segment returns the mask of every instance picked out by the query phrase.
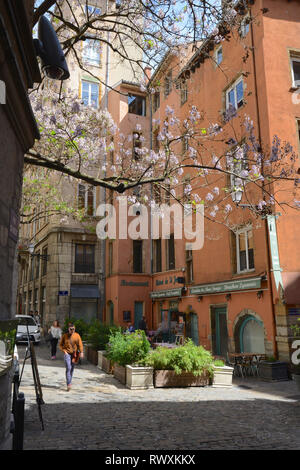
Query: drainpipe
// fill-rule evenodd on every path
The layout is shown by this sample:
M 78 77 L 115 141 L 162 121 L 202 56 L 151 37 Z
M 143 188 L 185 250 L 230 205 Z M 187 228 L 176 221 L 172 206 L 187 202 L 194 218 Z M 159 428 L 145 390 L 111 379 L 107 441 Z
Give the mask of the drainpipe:
M 270 296 L 272 312 L 273 321 L 274 349 L 274 355 L 277 359 L 278 355 L 278 351 L 276 339 L 276 320 L 274 302 L 273 290 L 271 272 L 270 244 L 269 235 L 269 231 L 267 218 L 264 219 L 265 223 L 266 241 L 267 263 L 267 269 L 269 282 Z M 256 64 L 256 58 L 255 51 L 254 42 L 253 21 L 250 22 L 251 40 L 252 55 L 254 76 L 255 92 L 256 107 L 258 128 L 258 139 L 260 147 L 262 148 L 261 129 L 261 125 L 259 105 L 258 98 L 257 73 Z M 250 16 L 252 20 L 252 12 L 250 7 Z M 263 194 L 263 198 L 265 198 L 264 193 Z M 262 187 L 263 189 L 264 182 Z
M 152 221 L 151 210 L 150 213 L 150 262 L 151 284 L 151 291 L 153 291 L 153 253 L 152 232 Z M 153 128 L 152 121 L 152 96 L 151 92 L 149 97 L 150 119 L 150 150 L 152 150 L 153 146 L 152 132 Z M 154 325 L 153 318 L 153 306 L 154 304 L 151 298 L 151 324 L 152 330 Z M 153 195 L 152 184 L 150 186 L 150 195 L 151 201 Z

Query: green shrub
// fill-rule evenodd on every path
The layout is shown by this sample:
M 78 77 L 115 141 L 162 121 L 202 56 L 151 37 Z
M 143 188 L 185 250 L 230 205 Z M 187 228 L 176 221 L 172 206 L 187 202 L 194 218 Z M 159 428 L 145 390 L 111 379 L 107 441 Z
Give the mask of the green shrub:
M 215 360 L 214 362 L 214 366 L 219 367 L 223 367 L 225 365 L 224 362 L 225 361 L 219 360 Z
M 88 331 L 89 329 L 89 325 L 84 319 L 66 318 L 64 324 L 63 328 L 63 332 L 68 332 L 68 324 L 72 322 L 75 326 L 76 332 L 80 335 L 82 340 L 85 341 L 87 338 Z
M 204 372 L 208 372 L 211 377 L 213 374 L 213 367 L 214 361 L 210 352 L 206 350 L 201 346 L 196 346 L 191 339 L 188 339 L 183 346 L 172 349 L 161 347 L 159 347 L 149 355 L 142 361 L 144 365 L 148 365 L 157 370 L 174 370 L 176 374 L 180 374 L 183 371 L 192 372 L 195 376 L 200 375 Z
M 110 335 L 119 330 L 116 326 L 103 324 L 98 320 L 94 320 L 89 326 L 87 334 L 87 341 L 92 348 L 96 350 L 105 350 L 108 343 Z
M 7 349 L 7 353 L 10 355 L 12 355 L 14 351 L 15 340 L 16 336 L 16 329 L 4 332 L 0 330 L 0 341 L 3 341 L 5 344 Z
M 129 334 L 122 333 L 121 328 L 120 328 L 112 334 L 111 334 L 109 338 L 109 342 L 107 346 L 107 357 L 112 361 L 117 363 L 122 366 L 135 364 L 144 359 L 150 350 L 150 344 L 146 337 L 145 332 L 141 330 L 137 330 L 133 333 Z

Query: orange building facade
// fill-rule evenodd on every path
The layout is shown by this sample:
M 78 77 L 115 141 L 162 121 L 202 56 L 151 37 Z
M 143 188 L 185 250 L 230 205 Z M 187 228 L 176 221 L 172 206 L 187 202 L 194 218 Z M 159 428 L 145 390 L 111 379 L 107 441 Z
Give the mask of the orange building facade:
M 290 361 L 292 335 L 289 327 L 300 314 L 300 254 L 297 241 L 300 233 L 300 217 L 295 209 L 275 203 L 272 212 L 261 218 L 252 218 L 247 208 L 236 208 L 232 200 L 234 224 L 232 230 L 205 218 L 204 229 L 204 246 L 198 250 L 185 250 L 185 241 L 171 235 L 170 239 L 142 240 L 108 240 L 106 246 L 106 320 L 124 326 L 129 320 L 137 326 L 141 315 L 145 314 L 149 329 L 155 329 L 164 318 L 170 324 L 181 316 L 185 323 L 185 336 L 211 350 L 215 355 L 226 357 L 228 352 L 256 352 Z M 238 140 L 243 138 L 239 123 L 244 114 L 251 117 L 256 138 L 265 151 L 271 148 L 274 135 L 291 144 L 298 155 L 299 151 L 300 102 L 297 98 L 297 81 L 300 69 L 300 5 L 297 1 L 275 0 L 257 0 L 249 3 L 249 9 L 241 12 L 241 27 L 231 35 L 230 40 L 216 44 L 208 39 L 193 54 L 190 50 L 187 58 L 181 63 L 177 55 L 168 54 L 151 78 L 150 87 L 160 82 L 161 90 L 145 106 L 145 115 L 131 113 L 115 117 L 125 135 L 134 131 L 137 122 L 141 127 L 141 131 L 154 149 L 156 137 L 152 122 L 164 121 L 166 106 L 172 107 L 177 117 L 184 120 L 193 104 L 201 111 L 203 129 L 208 128 L 211 123 L 219 121 L 230 100 L 234 100 L 238 114 L 229 122 L 223 122 L 224 134 L 230 137 L 233 127 Z M 288 196 L 283 182 L 277 182 L 273 189 L 277 201 L 283 203 Z M 218 142 L 210 149 L 221 154 L 228 148 L 226 142 Z M 228 184 L 227 177 L 218 175 L 217 184 L 221 188 Z M 123 104 L 111 103 L 109 109 L 121 109 Z M 249 14 L 254 20 L 250 23 L 246 22 Z M 184 178 L 194 177 L 185 171 Z M 142 92 L 137 89 L 133 93 L 142 96 Z M 262 198 L 257 189 L 257 200 Z M 121 85 L 129 90 L 130 84 Z M 123 105 L 128 111 L 128 102 Z M 185 86 L 175 86 L 179 82 Z

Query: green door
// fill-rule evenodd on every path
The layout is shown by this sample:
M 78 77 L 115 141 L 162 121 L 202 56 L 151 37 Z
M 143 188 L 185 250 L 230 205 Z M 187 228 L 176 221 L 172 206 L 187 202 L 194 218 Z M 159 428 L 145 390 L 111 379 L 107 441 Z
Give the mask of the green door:
M 227 318 L 227 311 L 226 307 L 216 307 L 212 312 L 212 319 L 211 317 L 212 325 L 212 338 L 213 354 L 227 358 L 228 346 L 228 341 Z
M 135 301 L 134 306 L 134 328 L 137 329 L 140 321 L 142 319 L 143 313 L 143 302 L 137 301 Z

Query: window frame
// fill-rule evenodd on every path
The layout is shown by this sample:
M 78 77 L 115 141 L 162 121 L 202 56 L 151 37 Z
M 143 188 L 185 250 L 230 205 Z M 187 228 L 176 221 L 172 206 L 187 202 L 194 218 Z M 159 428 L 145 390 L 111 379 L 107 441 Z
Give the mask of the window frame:
M 77 192 L 77 205 L 79 209 L 83 209 L 85 210 L 85 214 L 91 217 L 95 217 L 96 207 L 96 188 L 93 186 L 86 185 L 81 183 L 78 183 Z M 89 208 L 91 206 L 88 205 L 89 191 L 92 190 L 93 194 L 93 199 L 92 214 L 88 214 Z M 81 208 L 79 205 L 80 187 L 84 188 L 84 204 Z
M 139 116 L 146 117 L 146 100 L 145 96 L 144 96 L 137 94 L 132 93 L 128 93 L 128 113 L 130 114 L 134 114 Z M 142 101 L 141 106 L 141 113 L 137 112 L 137 108 L 138 106 L 137 104 L 138 100 L 135 101 L 135 106 L 131 106 L 133 102 L 130 103 L 129 101 L 130 97 L 134 97 L 135 99 L 139 99 Z
M 245 38 L 247 36 L 250 31 L 250 22 L 251 20 L 249 12 L 248 12 L 244 17 L 241 22 L 239 29 L 239 34 L 241 38 Z
M 81 101 L 85 102 L 84 101 L 83 96 L 83 86 L 84 84 L 88 84 L 89 86 L 88 99 L 88 103 L 86 104 L 84 103 L 85 106 L 90 106 L 96 108 L 94 109 L 98 109 L 99 105 L 99 98 L 100 88 L 100 84 L 96 82 L 87 80 L 85 79 L 81 79 Z M 98 88 L 97 95 L 97 102 L 96 106 L 93 105 L 91 101 L 91 95 L 92 97 L 91 89 L 92 85 L 98 86 L 96 87 Z
M 175 270 L 176 268 L 176 264 L 175 245 L 175 241 L 174 234 L 170 234 L 170 238 L 166 239 L 166 258 L 167 264 L 166 266 L 167 270 Z M 171 260 L 171 251 L 172 251 L 173 255 L 173 260 Z M 172 250 L 171 249 L 170 251 L 171 245 L 171 239 L 172 241 L 172 246 L 173 244 Z
M 79 274 L 94 274 L 95 272 L 95 244 L 87 243 L 76 243 L 75 241 L 75 246 L 74 267 L 74 273 Z M 87 259 L 86 250 L 87 247 L 92 247 L 93 255 L 92 253 L 93 258 L 92 263 L 83 262 L 79 263 L 76 259 L 78 255 L 77 251 L 77 247 L 80 247 L 84 247 L 83 250 L 84 252 L 82 256 L 83 256 L 84 261 Z M 82 266 L 88 267 L 89 266 L 90 267 L 83 270 L 78 269 L 84 267 Z
M 137 273 L 137 274 L 145 272 L 143 270 L 143 240 L 138 240 L 140 239 L 136 240 L 132 240 L 132 251 L 133 255 L 132 260 L 133 260 L 132 265 L 132 269 L 133 273 Z M 137 255 L 139 255 L 139 269 L 136 269 L 137 265 L 136 266 L 135 262 L 137 258 Z M 139 253 L 136 253 L 135 248 L 135 247 L 139 246 Z
M 82 58 L 84 62 L 94 66 L 100 67 L 101 63 L 101 56 L 99 40 L 98 42 L 97 39 L 86 39 L 84 42 L 82 52 Z M 88 54 L 86 52 L 91 50 L 92 48 L 95 49 L 95 47 L 90 45 L 93 41 L 93 43 L 97 42 L 98 44 L 99 49 L 97 52 L 98 57 L 97 61 L 92 57 Z
M 228 87 L 225 91 L 226 103 L 226 112 L 229 108 L 229 105 L 232 104 L 229 99 L 229 96 L 230 92 L 234 91 L 235 103 L 234 109 L 237 111 L 244 106 L 244 89 L 245 91 L 244 84 L 244 80 L 243 76 L 241 76 L 235 80 L 230 87 Z M 243 96 L 241 101 L 237 101 L 237 87 L 241 82 L 243 85 Z M 238 104 L 241 102 L 242 103 L 239 107 Z
M 166 75 L 164 81 L 164 96 L 166 99 L 168 95 L 169 96 L 172 90 L 172 71 L 169 71 Z
M 235 231 L 236 251 L 236 272 L 237 274 L 241 274 L 255 271 L 254 254 L 254 245 L 253 248 L 253 267 L 249 268 L 249 250 L 248 246 L 249 246 L 248 242 L 249 238 L 248 236 L 248 232 L 252 232 L 252 238 L 254 242 L 253 231 L 252 226 L 246 226 Z M 246 269 L 241 270 L 240 249 L 239 235 L 244 234 L 245 238 L 246 256 Z
M 298 80 L 298 84 L 296 83 L 294 70 L 293 66 L 293 62 L 297 62 L 300 63 L 300 55 L 297 55 L 291 51 L 290 54 L 290 66 L 292 82 L 292 87 L 295 88 L 300 88 L 300 80 Z
M 215 62 L 217 68 L 223 61 L 223 48 L 224 47 L 220 46 L 216 49 L 215 54 Z M 218 55 L 221 50 L 222 55 L 221 58 L 221 59 L 222 60 L 218 61 Z

